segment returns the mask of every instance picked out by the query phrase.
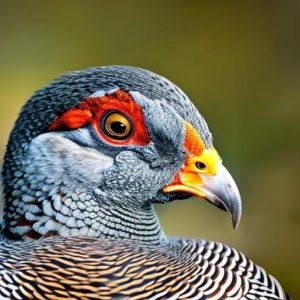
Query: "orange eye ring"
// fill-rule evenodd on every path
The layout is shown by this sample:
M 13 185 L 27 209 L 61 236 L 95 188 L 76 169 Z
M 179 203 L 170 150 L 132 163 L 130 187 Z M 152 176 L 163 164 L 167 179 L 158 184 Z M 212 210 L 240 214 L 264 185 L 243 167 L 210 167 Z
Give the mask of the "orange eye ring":
M 130 118 L 126 115 L 120 111 L 116 110 L 111 110 L 104 113 L 104 114 L 101 121 L 101 129 L 106 136 L 112 139 L 119 140 L 125 140 L 127 139 L 133 134 L 134 128 L 133 124 Z

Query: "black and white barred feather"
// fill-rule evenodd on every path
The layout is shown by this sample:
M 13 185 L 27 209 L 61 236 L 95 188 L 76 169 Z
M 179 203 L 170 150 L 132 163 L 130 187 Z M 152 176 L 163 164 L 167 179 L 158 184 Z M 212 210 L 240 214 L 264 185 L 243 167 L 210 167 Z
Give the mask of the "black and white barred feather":
M 222 244 L 202 240 L 168 239 L 163 233 L 150 200 L 156 202 L 149 196 L 142 207 L 130 207 L 126 202 L 116 206 L 107 203 L 108 196 L 104 198 L 99 182 L 89 190 L 70 180 L 63 181 L 60 177 L 42 176 L 34 172 L 24 172 L 25 161 L 31 166 L 41 148 L 36 148 L 32 160 L 27 159 L 28 149 L 33 140 L 47 132 L 50 124 L 65 111 L 75 107 L 85 98 L 98 91 L 105 91 L 117 88 L 129 92 L 137 92 L 148 98 L 150 102 L 157 101 L 161 104 L 168 103 L 178 116 L 192 125 L 200 135 L 207 148 L 212 147 L 212 138 L 204 119 L 182 91 L 166 79 L 151 72 L 137 68 L 122 66 L 110 66 L 69 73 L 54 81 L 44 88 L 36 92 L 23 108 L 10 137 L 3 165 L 3 176 L 5 204 L 4 217 L 4 235 L 0 235 L 0 300 L 50 299 L 54 300 L 125 299 L 142 299 L 259 300 L 288 300 L 280 285 L 276 280 L 238 251 Z M 80 148 L 82 139 L 78 139 L 78 146 L 82 151 L 80 156 L 76 155 L 72 166 L 76 165 L 78 158 L 85 158 L 84 146 Z M 131 168 L 132 159 L 125 166 L 126 173 L 133 174 L 137 169 Z M 178 136 L 174 133 L 167 141 L 178 141 Z M 87 138 L 87 131 L 80 130 L 82 138 Z M 66 154 L 70 150 L 69 143 L 65 143 Z M 141 183 L 134 191 L 141 193 Z M 52 151 L 50 155 L 49 165 L 53 164 Z M 61 147 L 61 141 L 72 141 L 68 139 L 57 139 Z M 173 163 L 166 157 L 168 164 L 175 168 Z M 116 157 L 112 156 L 109 161 L 114 162 Z M 133 194 L 134 201 L 140 195 Z M 89 187 L 92 177 L 86 182 Z M 148 184 L 150 177 L 144 176 Z M 95 165 L 99 165 L 99 160 L 95 160 Z M 136 160 L 139 168 L 141 160 Z M 167 118 L 165 113 L 160 119 Z M 84 166 L 88 174 L 90 169 Z M 40 169 L 38 162 L 36 168 Z
M 133 241 L 83 238 L 68 238 L 54 237 L 37 241 L 9 241 L 3 238 L 0 243 L 1 252 L 0 259 L 0 299 L 11 299 L 15 300 L 28 299 L 138 299 L 205 299 L 218 300 L 222 299 L 241 300 L 283 300 L 287 299 L 283 290 L 276 280 L 238 251 L 220 243 L 201 240 L 171 240 L 165 246 L 155 247 L 141 245 Z

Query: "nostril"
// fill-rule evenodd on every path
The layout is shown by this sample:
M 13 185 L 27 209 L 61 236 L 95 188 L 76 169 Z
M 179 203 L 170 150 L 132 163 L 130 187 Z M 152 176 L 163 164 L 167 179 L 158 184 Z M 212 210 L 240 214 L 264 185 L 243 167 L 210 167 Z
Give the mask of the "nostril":
M 207 167 L 206 166 L 203 162 L 196 162 L 195 165 L 198 169 L 203 170 Z

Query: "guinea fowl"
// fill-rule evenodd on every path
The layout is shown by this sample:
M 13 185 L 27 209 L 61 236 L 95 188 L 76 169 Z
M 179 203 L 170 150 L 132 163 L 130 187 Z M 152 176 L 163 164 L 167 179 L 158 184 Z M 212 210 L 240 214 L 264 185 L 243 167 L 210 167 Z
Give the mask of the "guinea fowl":
M 288 299 L 278 282 L 240 252 L 223 244 L 209 241 L 167 237 L 161 227 L 152 203 L 167 203 L 176 199 L 184 199 L 194 195 L 204 199 L 231 214 L 234 227 L 238 225 L 241 215 L 241 201 L 237 187 L 213 146 L 211 134 L 204 119 L 183 92 L 168 80 L 147 70 L 124 66 L 108 66 L 67 73 L 35 93 L 22 109 L 10 136 L 4 160 L 2 176 L 5 202 L 3 228 L 0 239 L 0 299 L 9 299 L 217 299 Z

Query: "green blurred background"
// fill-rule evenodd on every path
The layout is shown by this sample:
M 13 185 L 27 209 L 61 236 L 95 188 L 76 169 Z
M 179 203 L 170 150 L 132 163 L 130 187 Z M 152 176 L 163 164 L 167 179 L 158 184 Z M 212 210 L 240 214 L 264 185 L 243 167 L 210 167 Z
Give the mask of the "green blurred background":
M 67 1 L 26 1 L 0 1 L 0 154 L 2 158 L 8 134 L 20 108 L 33 92 L 64 71 L 111 64 L 124 64 L 138 66 L 150 69 L 169 78 L 180 86 L 196 104 L 208 122 L 214 135 L 216 147 L 239 185 L 244 205 L 242 222 L 236 231 L 232 230 L 229 216 L 203 201 L 192 199 L 158 207 L 160 218 L 167 234 L 172 235 L 218 240 L 238 248 L 277 277 L 294 299 L 300 299 L 300 251 L 299 230 L 300 220 L 299 187 L 299 149 L 300 73 L 300 2 L 295 0 L 207 1 Z

